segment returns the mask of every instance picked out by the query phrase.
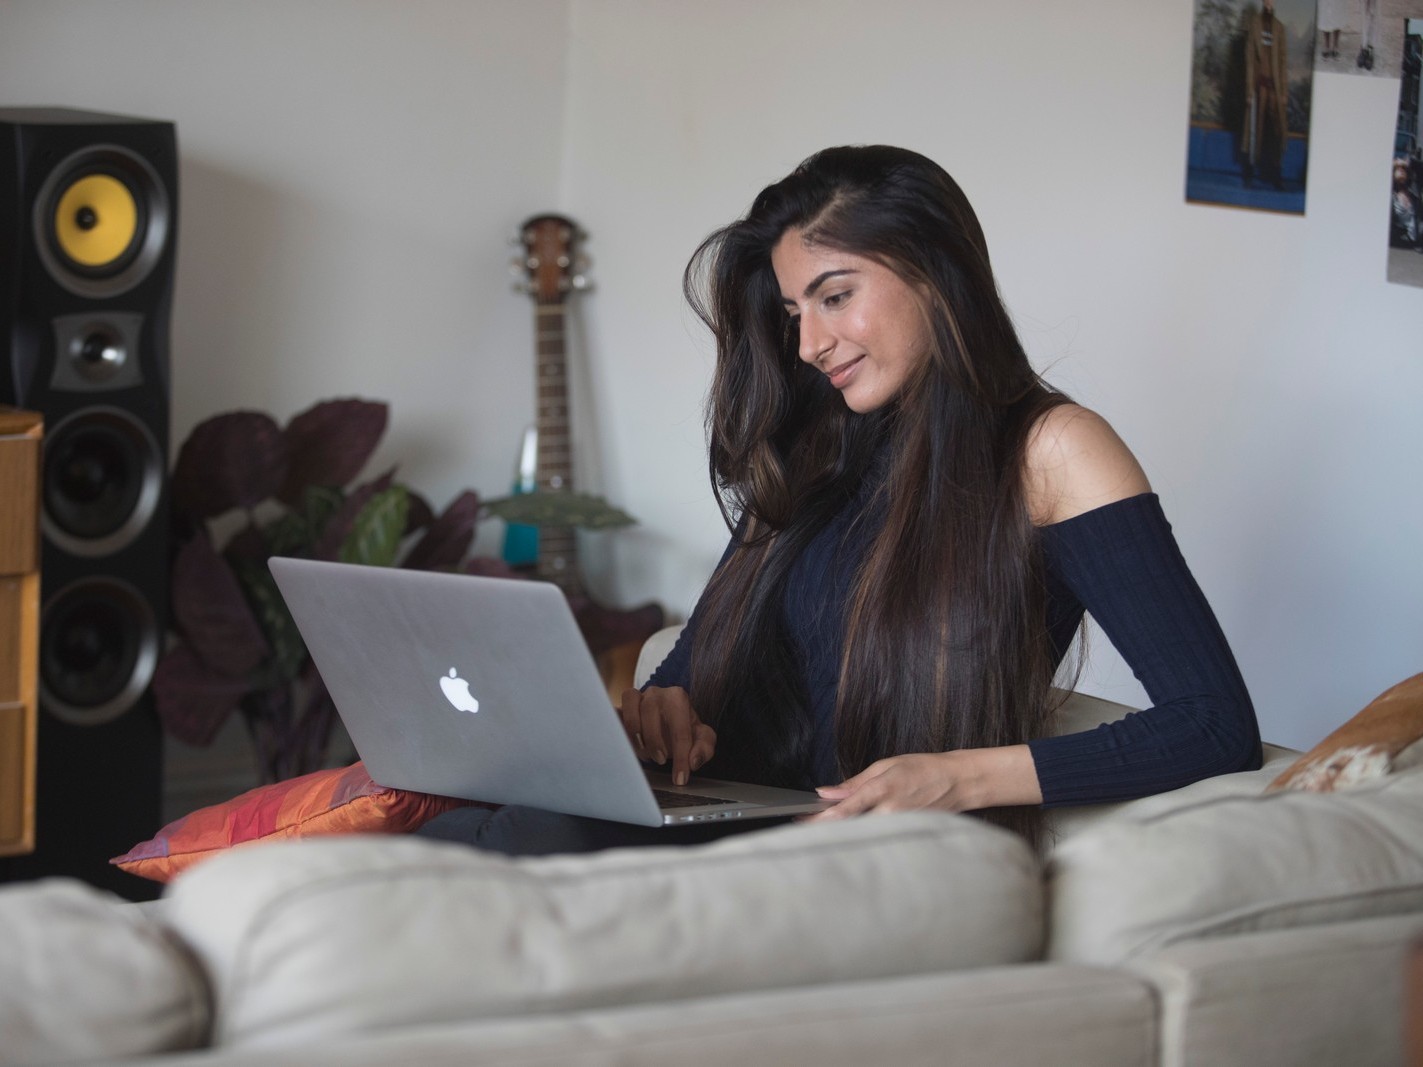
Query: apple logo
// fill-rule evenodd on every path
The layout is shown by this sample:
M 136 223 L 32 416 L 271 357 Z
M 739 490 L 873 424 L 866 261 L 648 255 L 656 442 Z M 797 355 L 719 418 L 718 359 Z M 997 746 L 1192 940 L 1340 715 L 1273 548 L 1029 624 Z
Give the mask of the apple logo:
M 448 675 L 440 678 L 440 686 L 446 699 L 458 710 L 473 713 L 477 713 L 479 709 L 479 701 L 470 693 L 468 681 L 457 676 L 456 670 L 451 668 Z

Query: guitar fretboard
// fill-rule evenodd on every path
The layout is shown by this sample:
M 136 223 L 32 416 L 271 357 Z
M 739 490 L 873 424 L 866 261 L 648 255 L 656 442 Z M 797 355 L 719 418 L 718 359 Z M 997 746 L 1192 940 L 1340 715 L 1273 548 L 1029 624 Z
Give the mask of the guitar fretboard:
M 573 483 L 565 329 L 566 306 L 562 301 L 535 303 L 537 455 L 535 473 L 536 484 L 541 490 L 567 491 L 572 489 Z M 583 594 L 576 556 L 576 531 L 571 527 L 545 527 L 540 529 L 538 568 L 539 577 L 554 582 L 570 594 Z

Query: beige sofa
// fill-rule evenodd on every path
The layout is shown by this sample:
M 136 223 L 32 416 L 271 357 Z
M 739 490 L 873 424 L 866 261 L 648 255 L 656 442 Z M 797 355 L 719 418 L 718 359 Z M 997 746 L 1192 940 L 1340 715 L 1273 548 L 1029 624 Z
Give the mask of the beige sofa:
M 176 1067 L 405 1064 L 905 1065 L 1394 1065 L 1403 1063 L 1407 958 L 1423 937 L 1423 769 L 1340 794 L 1261 793 L 1293 755 L 1271 747 L 1263 771 L 1222 777 L 1127 805 L 1058 813 L 1056 844 L 1041 858 L 1016 838 L 969 817 L 923 813 L 768 829 L 696 848 L 627 850 L 590 856 L 511 860 L 415 838 L 334 838 L 240 848 L 191 870 L 154 905 L 130 905 L 67 880 L 0 889 L 0 1065 L 122 1060 Z M 1116 718 L 1129 709 L 1075 694 L 1061 714 L 1062 731 Z

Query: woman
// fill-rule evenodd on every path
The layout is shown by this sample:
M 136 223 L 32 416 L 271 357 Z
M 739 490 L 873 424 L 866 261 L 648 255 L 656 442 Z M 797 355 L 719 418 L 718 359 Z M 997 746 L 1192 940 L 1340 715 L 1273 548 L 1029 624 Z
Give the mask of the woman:
M 1259 734 L 1248 695 L 1223 635 L 1183 560 L 1141 467 L 1105 421 L 1046 386 L 1033 371 L 998 296 L 981 229 L 962 191 L 938 165 L 902 148 L 860 147 L 823 150 L 759 196 L 747 217 L 711 236 L 687 268 L 687 296 L 717 338 L 718 361 L 709 407 L 711 475 L 726 514 L 740 517 L 734 538 L 676 647 L 642 692 L 626 693 L 621 714 L 642 755 L 668 762 L 678 779 L 696 770 L 777 785 L 814 786 L 837 803 L 815 819 L 911 808 L 981 811 L 1031 833 L 1039 805 L 1121 800 L 1260 765 Z M 1051 682 L 1086 608 L 1146 685 L 1155 707 L 1089 733 L 1046 739 Z
M 1225 639 L 1185 565 L 1142 469 L 1105 421 L 1046 386 L 1033 371 L 999 299 L 979 224 L 961 190 L 941 168 L 918 154 L 885 146 L 821 151 L 757 197 L 747 217 L 712 235 L 695 254 L 684 278 L 689 300 L 716 336 L 718 355 L 708 414 L 711 477 L 734 537 L 677 644 L 644 689 L 625 692 L 620 713 L 640 757 L 668 766 L 679 783 L 703 768 L 718 777 L 811 789 L 836 802 L 813 819 L 921 808 L 979 812 L 1034 837 L 1041 805 L 1126 799 L 1260 764 L 1260 744 L 1252 707 Z M 1052 679 L 1080 624 L 1089 609 L 1147 687 L 1155 707 L 1089 733 L 1047 739 Z M 426 831 L 502 851 L 545 852 L 710 836 L 711 827 L 649 832 L 521 809 L 465 810 L 437 819 Z

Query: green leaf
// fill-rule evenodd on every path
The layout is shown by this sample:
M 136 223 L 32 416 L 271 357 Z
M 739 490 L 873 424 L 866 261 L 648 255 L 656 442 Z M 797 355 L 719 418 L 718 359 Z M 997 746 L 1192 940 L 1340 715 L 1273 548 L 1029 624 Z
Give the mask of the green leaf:
M 303 499 L 303 511 L 313 544 L 320 539 L 331 517 L 338 512 L 345 500 L 345 495 L 341 490 L 327 486 L 307 486 Z
M 564 491 L 536 490 L 531 492 L 503 498 L 487 503 L 486 507 L 490 513 L 510 523 L 534 526 L 572 526 L 596 530 L 634 525 L 637 521 L 626 513 L 611 505 L 602 497 L 589 494 Z
M 342 562 L 378 566 L 391 566 L 395 562 L 404 533 L 409 505 L 408 495 L 401 486 L 394 485 L 374 495 L 356 517 L 350 532 L 340 546 L 338 557 Z
M 270 553 L 277 556 L 305 555 L 315 540 L 310 526 L 303 516 L 295 512 L 288 512 L 268 523 L 262 530 Z

